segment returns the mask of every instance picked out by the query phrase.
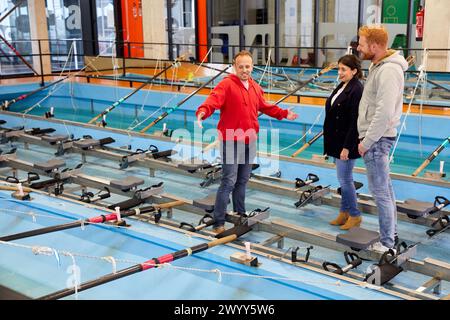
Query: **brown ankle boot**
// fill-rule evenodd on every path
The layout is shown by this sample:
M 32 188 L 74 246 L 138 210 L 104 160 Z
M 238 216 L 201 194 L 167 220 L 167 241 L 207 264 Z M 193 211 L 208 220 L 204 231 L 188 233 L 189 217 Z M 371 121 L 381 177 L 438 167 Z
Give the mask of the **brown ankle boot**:
M 362 221 L 362 220 L 361 216 L 358 216 L 354 217 L 350 216 L 345 224 L 340 227 L 341 230 L 348 230 L 353 227 L 359 227 Z
M 330 222 L 331 225 L 344 225 L 349 217 L 349 213 L 344 211 L 340 211 L 338 217 Z
M 218 234 L 219 234 L 225 231 L 225 227 L 223 226 L 224 225 L 220 226 L 213 228 L 212 232 Z

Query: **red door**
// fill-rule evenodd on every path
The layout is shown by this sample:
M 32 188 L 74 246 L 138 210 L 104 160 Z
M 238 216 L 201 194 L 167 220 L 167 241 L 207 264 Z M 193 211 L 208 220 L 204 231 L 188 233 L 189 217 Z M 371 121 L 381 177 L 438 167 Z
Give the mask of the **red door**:
M 122 15 L 123 35 L 123 39 L 125 43 L 125 48 L 124 53 L 126 57 L 137 58 L 144 57 L 144 51 L 141 44 L 143 41 L 143 30 L 142 7 L 142 0 L 122 0 Z M 130 42 L 129 46 L 127 42 Z

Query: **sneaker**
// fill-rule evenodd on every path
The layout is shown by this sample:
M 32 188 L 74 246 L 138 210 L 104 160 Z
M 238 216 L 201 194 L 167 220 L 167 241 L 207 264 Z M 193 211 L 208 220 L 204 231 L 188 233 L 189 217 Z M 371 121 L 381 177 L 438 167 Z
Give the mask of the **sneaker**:
M 380 242 L 377 242 L 373 244 L 367 249 L 381 253 L 384 253 L 390 249 L 393 250 L 395 256 L 397 251 L 395 248 L 389 248 L 385 246 Z
M 222 226 L 214 227 L 212 231 L 214 233 L 219 234 L 225 231 L 225 229 L 223 225 Z

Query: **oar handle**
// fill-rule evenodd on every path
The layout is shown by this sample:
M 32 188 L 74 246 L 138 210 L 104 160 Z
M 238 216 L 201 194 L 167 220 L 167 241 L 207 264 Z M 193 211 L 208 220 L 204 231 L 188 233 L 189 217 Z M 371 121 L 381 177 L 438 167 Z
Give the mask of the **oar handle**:
M 310 146 L 322 136 L 323 136 L 323 131 L 322 131 L 317 134 L 309 141 L 295 152 L 291 155 L 291 157 L 295 157 L 302 152 L 307 148 Z
M 306 143 L 300 148 L 291 155 L 291 157 L 295 157 L 297 156 L 311 145 L 308 142 Z
M 177 200 L 175 201 L 154 205 L 155 208 L 165 209 L 167 208 L 171 208 L 177 206 L 183 205 L 187 203 L 186 202 L 182 200 Z
M 93 118 L 89 121 L 88 120 L 88 124 L 91 124 L 95 122 L 102 116 L 103 116 L 103 113 L 102 113 L 98 115 Z
M 233 234 L 222 238 L 216 239 L 208 243 L 208 248 L 210 248 L 221 244 L 225 244 L 229 242 L 233 241 L 238 238 L 236 234 Z
M 426 167 L 428 166 L 431 161 L 427 159 L 414 171 L 415 172 L 411 175 L 415 177 L 416 176 Z
M 140 133 L 144 133 L 154 126 L 169 114 L 168 112 L 164 112 L 164 113 L 154 120 L 151 123 L 141 130 L 140 129 Z
M 6 186 L 0 185 L 0 190 L 9 191 L 18 191 L 18 187 L 14 186 Z M 27 187 L 22 187 L 23 191 L 28 192 L 32 192 L 32 189 Z
M 442 144 L 437 147 L 420 166 L 416 169 L 412 175 L 412 176 L 416 176 L 433 160 L 434 160 L 445 147 L 450 141 L 450 137 L 447 137 Z

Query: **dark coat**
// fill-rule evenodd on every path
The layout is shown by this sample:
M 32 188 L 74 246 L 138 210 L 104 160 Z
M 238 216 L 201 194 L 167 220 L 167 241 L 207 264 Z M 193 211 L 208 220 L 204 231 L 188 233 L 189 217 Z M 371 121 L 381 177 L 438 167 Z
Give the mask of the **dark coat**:
M 343 148 L 349 149 L 349 159 L 355 159 L 360 157 L 358 150 L 358 133 L 357 129 L 358 109 L 363 90 L 363 86 L 357 78 L 353 78 L 347 85 L 342 93 L 336 99 L 333 105 L 331 105 L 332 98 L 343 85 L 342 81 L 329 97 L 326 102 L 326 115 L 323 127 L 324 135 L 324 154 L 334 157 L 339 159 Z

